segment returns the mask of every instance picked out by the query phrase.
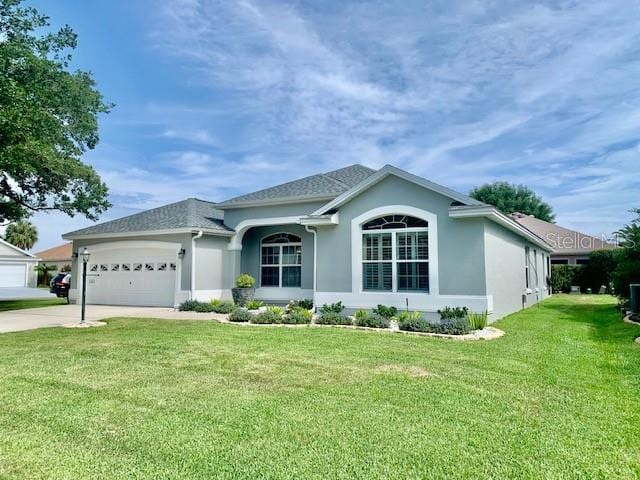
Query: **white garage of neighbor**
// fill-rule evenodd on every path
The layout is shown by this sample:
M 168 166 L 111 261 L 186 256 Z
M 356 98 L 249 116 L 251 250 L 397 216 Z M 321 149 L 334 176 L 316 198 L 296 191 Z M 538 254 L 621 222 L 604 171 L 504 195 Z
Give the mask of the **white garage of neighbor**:
M 38 258 L 31 254 L 0 239 L 0 288 L 13 287 L 36 287 L 36 281 L 37 281 L 35 268 L 38 263 Z

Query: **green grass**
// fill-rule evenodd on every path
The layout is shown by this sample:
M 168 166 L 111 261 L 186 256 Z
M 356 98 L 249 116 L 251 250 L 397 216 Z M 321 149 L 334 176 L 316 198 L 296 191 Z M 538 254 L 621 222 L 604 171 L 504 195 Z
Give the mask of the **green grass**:
M 66 298 L 58 298 L 53 296 L 50 298 L 22 299 L 12 300 L 4 300 L 0 301 L 0 311 L 6 311 L 33 308 L 44 307 L 67 304 Z
M 497 323 L 508 335 L 491 342 L 466 342 L 330 328 L 259 328 L 203 322 L 113 318 L 106 327 L 83 330 L 51 329 L 0 335 L 0 478 L 190 478 L 543 478 L 637 478 L 640 474 L 640 347 L 633 342 L 640 328 L 621 322 L 612 296 L 560 296 Z

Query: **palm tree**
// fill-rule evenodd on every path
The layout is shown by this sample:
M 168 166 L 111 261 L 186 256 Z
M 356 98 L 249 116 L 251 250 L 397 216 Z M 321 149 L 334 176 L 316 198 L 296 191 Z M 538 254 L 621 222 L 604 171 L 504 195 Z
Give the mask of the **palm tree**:
M 5 240 L 15 246 L 23 250 L 30 250 L 36 242 L 38 238 L 37 230 L 35 226 L 29 222 L 25 221 L 18 221 L 7 226 L 5 233 Z

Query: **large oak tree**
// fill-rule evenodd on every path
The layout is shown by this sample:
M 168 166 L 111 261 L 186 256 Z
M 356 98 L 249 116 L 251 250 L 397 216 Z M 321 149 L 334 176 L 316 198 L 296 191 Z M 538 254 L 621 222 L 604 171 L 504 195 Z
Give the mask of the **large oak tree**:
M 81 161 L 82 154 L 88 149 L 94 149 L 98 141 L 98 114 L 108 112 L 110 107 L 97 89 L 91 73 L 70 69 L 71 56 L 69 52 L 76 47 L 76 35 L 68 25 L 55 32 L 47 31 L 49 26 L 48 17 L 40 14 L 33 8 L 21 6 L 21 0 L 0 0 L 0 223 L 15 222 L 42 210 L 60 210 L 69 215 L 82 214 L 91 219 L 95 219 L 110 206 L 107 197 L 107 188 L 94 169 Z

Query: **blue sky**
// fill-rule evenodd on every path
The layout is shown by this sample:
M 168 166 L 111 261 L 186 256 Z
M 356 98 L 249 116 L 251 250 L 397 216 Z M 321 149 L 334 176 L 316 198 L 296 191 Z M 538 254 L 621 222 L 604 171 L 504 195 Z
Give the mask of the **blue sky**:
M 593 234 L 611 233 L 630 219 L 629 209 L 640 205 L 640 3 L 633 1 L 556 2 L 464 1 L 297 2 L 184 0 L 176 1 L 129 1 L 33 0 L 28 2 L 50 16 L 54 25 L 70 24 L 79 35 L 79 45 L 74 54 L 76 67 L 93 71 L 101 92 L 117 106 L 101 120 L 101 143 L 84 157 L 106 180 L 114 207 L 102 217 L 102 221 L 192 196 L 213 201 L 356 162 L 378 168 L 388 162 L 465 193 L 473 186 L 500 179 L 529 185 L 556 209 L 558 223 Z M 58 245 L 61 233 L 91 224 L 85 218 L 41 213 L 34 218 L 42 237 L 35 249 Z

